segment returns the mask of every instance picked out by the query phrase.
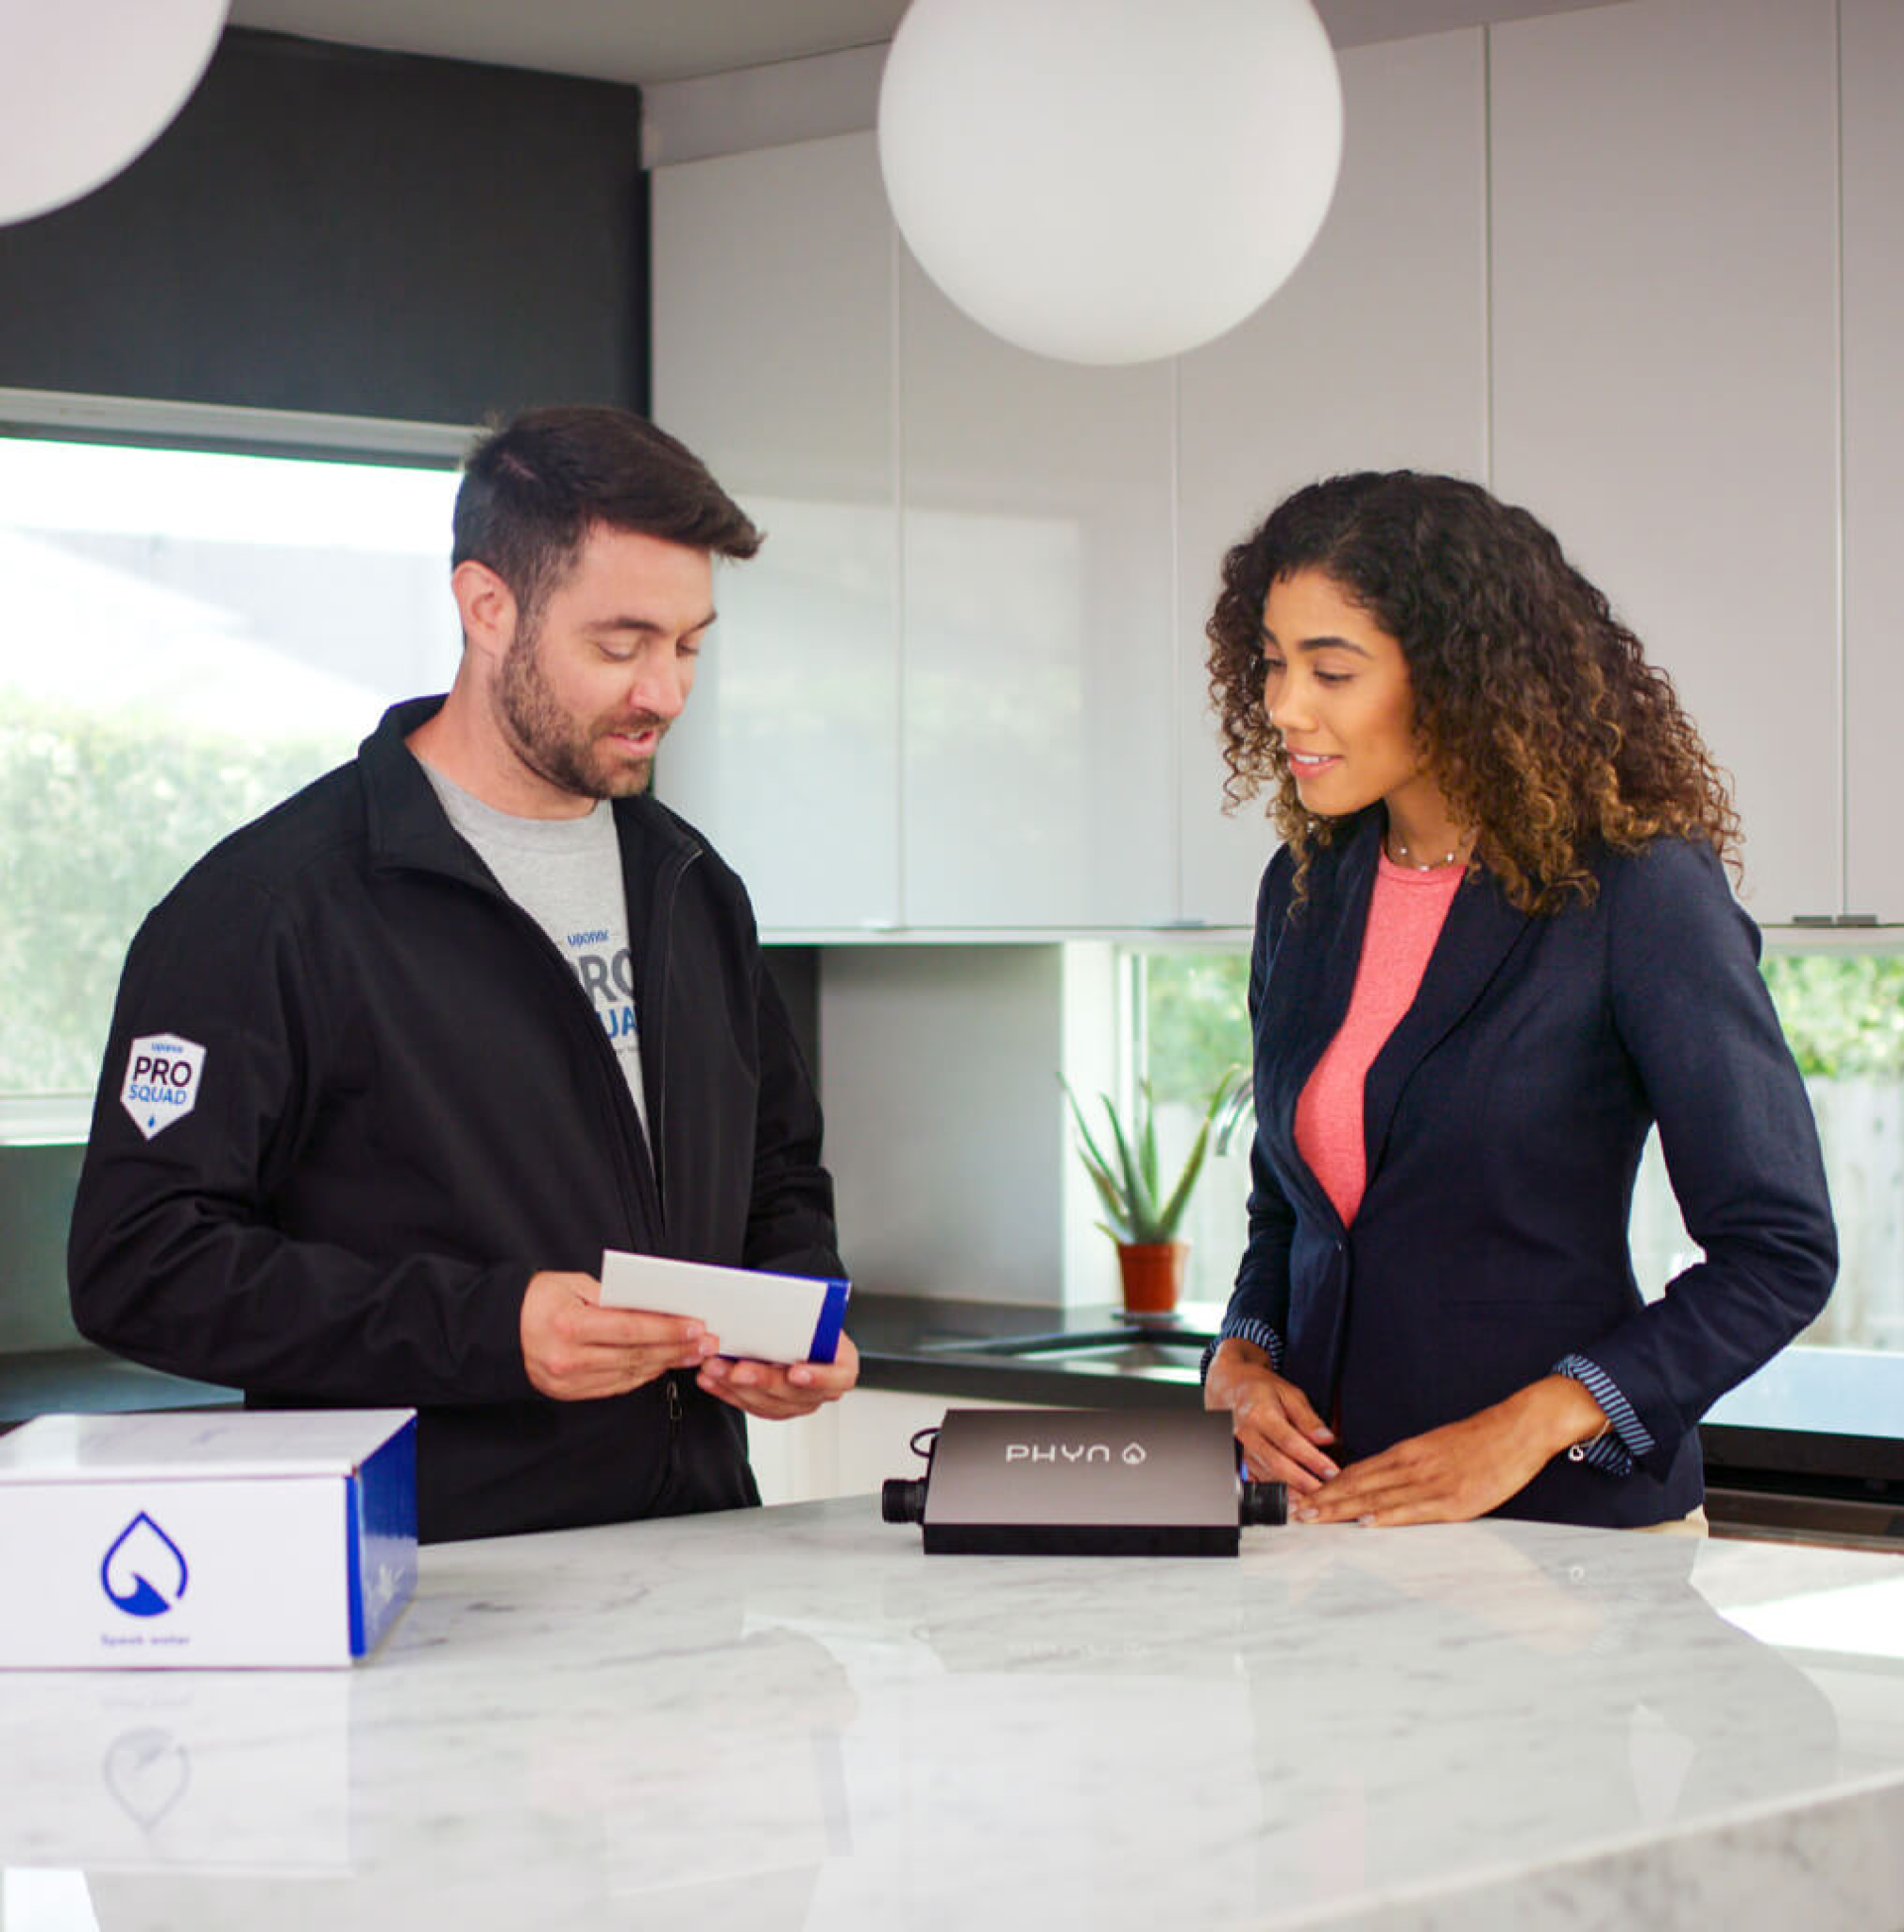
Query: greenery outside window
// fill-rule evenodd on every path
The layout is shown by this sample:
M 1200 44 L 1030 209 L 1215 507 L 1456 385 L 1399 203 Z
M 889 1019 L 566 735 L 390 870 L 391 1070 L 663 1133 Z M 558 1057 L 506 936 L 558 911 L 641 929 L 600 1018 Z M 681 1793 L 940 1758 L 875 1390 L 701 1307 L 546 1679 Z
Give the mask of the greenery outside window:
M 410 451 L 314 457 L 313 446 L 390 440 L 388 426 L 162 408 L 140 443 L 77 439 L 61 426 L 8 424 L 0 437 L 0 578 L 8 587 L 0 636 L 0 1139 L 82 1139 L 125 949 L 145 912 L 212 842 L 353 753 L 393 699 L 447 686 L 459 652 L 452 607 L 445 592 L 459 430 L 408 425 Z M 244 438 L 250 449 L 201 447 Z

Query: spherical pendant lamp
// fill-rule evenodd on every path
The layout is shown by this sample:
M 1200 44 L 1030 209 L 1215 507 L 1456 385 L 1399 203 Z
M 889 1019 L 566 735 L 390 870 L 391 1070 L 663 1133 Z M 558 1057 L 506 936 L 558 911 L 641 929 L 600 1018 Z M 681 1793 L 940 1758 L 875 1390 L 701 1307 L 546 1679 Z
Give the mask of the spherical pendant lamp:
M 952 301 L 991 331 L 1035 353 L 1089 364 L 1135 363 L 1183 351 L 1226 331 L 1263 303 L 1294 270 L 1318 231 L 1334 192 L 1342 145 L 1342 96 L 1333 51 L 1310 0 L 912 0 L 890 49 L 879 97 L 878 151 L 889 198 L 901 233 L 926 273 Z
M 171 123 L 196 88 L 216 48 L 230 0 L 26 0 L 6 7 L 0 42 L 0 223 L 23 221 L 81 197 L 121 172 Z

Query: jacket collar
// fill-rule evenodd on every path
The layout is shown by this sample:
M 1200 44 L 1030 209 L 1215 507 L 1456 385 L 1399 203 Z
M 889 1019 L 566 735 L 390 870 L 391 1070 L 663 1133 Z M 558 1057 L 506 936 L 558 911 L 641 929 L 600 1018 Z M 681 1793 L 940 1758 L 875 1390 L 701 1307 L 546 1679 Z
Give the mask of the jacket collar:
M 475 853 L 452 827 L 425 772 L 405 741 L 446 702 L 441 694 L 400 702 L 387 709 L 376 729 L 360 746 L 358 761 L 362 781 L 370 860 L 375 867 L 437 872 L 494 892 L 496 884 Z M 631 852 L 639 849 L 651 861 L 644 873 L 676 850 L 690 856 L 700 848 L 670 812 L 646 793 L 613 802 L 626 869 Z
M 1276 1137 L 1289 1150 L 1317 1205 L 1333 1213 L 1320 1184 L 1294 1150 L 1294 1113 L 1299 1095 L 1346 1016 L 1363 948 L 1386 818 L 1379 806 L 1360 815 L 1345 840 L 1316 855 L 1307 899 L 1280 934 L 1259 1033 L 1272 1051 L 1270 1089 L 1276 1112 Z M 1374 1185 L 1399 1100 L 1419 1066 L 1475 1006 L 1531 921 L 1508 904 L 1491 873 L 1467 877 L 1457 890 L 1416 998 L 1369 1069 L 1364 1093 L 1364 1132 L 1368 1184 Z

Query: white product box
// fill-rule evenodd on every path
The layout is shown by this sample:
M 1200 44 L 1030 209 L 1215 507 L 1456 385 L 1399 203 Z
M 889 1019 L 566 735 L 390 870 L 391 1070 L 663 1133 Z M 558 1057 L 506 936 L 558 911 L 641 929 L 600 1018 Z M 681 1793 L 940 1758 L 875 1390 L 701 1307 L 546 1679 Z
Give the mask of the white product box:
M 346 1665 L 374 1650 L 414 1590 L 416 1576 L 415 1415 L 413 1411 L 235 1412 L 42 1416 L 0 1439 L 0 1669 L 291 1667 Z
M 846 1280 L 802 1277 L 691 1263 L 606 1249 L 602 1266 L 603 1305 L 700 1318 L 719 1342 L 722 1356 L 781 1364 L 807 1362 L 830 1363 L 835 1359 L 851 1286 Z

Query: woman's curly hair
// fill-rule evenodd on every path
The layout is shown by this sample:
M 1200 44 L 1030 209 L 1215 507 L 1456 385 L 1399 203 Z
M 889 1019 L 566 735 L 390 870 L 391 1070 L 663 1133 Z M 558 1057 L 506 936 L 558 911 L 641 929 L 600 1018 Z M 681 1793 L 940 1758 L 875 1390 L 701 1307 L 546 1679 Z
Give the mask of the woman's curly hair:
M 1409 671 L 1418 742 L 1456 820 L 1476 831 L 1475 860 L 1496 873 L 1509 901 L 1524 912 L 1556 912 L 1571 894 L 1590 902 L 1596 889 L 1590 864 L 1596 847 L 1631 854 L 1663 834 L 1704 839 L 1735 866 L 1739 831 L 1726 780 L 1681 707 L 1668 675 L 1645 661 L 1637 637 L 1615 619 L 1606 597 L 1567 562 L 1555 536 L 1531 515 L 1455 478 L 1402 471 L 1338 476 L 1297 491 L 1224 558 L 1222 589 L 1208 624 L 1210 693 L 1222 725 L 1227 810 L 1273 787 L 1269 816 L 1296 856 L 1299 898 L 1316 845 L 1330 843 L 1343 821 L 1316 818 L 1301 806 L 1282 742 L 1263 706 L 1263 612 L 1271 584 L 1302 568 L 1318 568 L 1401 645 Z

